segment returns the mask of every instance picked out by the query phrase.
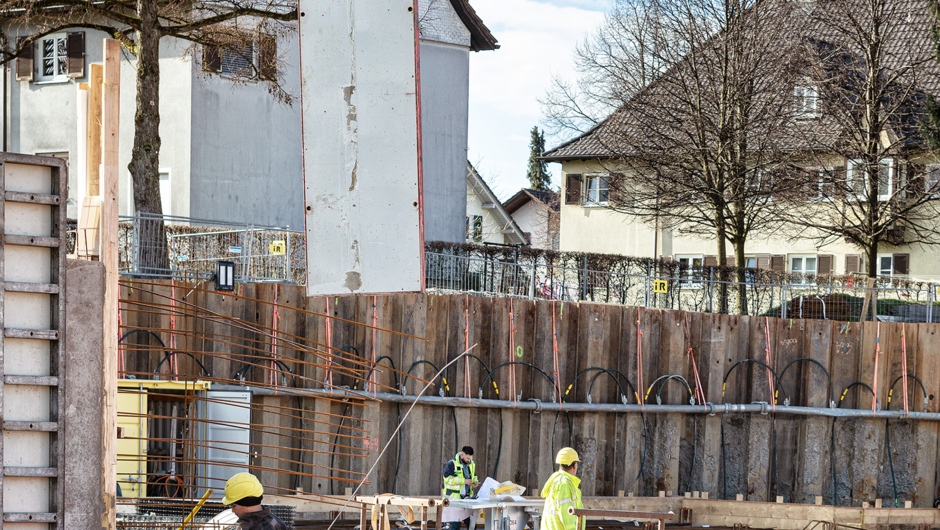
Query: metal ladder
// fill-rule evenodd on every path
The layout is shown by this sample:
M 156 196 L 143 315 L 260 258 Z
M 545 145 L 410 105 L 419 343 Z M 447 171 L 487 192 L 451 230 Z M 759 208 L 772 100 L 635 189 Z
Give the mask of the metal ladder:
M 65 330 L 66 224 L 67 171 L 65 161 L 57 158 L 0 153 L 0 221 L 3 237 L 0 253 L 0 320 L 4 329 L 0 339 L 0 416 L 3 420 L 0 454 L 3 464 L 0 480 L 0 528 L 6 523 L 22 523 L 39 528 L 61 528 L 64 504 L 64 473 L 65 361 Z

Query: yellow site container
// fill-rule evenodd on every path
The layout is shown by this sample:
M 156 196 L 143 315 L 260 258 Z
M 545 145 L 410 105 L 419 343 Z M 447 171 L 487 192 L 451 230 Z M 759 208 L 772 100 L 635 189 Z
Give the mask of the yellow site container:
M 210 389 L 210 382 L 121 379 L 118 383 L 117 408 L 117 425 L 118 429 L 117 450 L 117 481 L 123 497 L 130 498 L 146 497 L 147 449 L 147 415 L 148 407 L 147 390 L 157 390 L 206 391 Z M 122 393 L 122 389 L 131 391 Z

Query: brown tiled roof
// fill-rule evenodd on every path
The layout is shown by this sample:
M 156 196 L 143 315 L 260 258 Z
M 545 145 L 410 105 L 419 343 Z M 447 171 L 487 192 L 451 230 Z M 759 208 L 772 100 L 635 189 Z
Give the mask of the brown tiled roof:
M 893 33 L 886 43 L 890 47 L 885 53 L 885 64 L 887 68 L 909 61 L 912 55 L 923 61 L 910 79 L 918 89 L 914 113 L 897 118 L 889 125 L 897 131 L 889 133 L 911 138 L 908 145 L 921 143 L 917 133 L 921 116 L 921 107 L 926 94 L 940 94 L 940 64 L 935 60 L 934 45 L 930 37 L 930 23 L 932 19 L 926 0 L 896 0 L 893 6 L 900 15 L 895 15 L 901 24 L 887 30 Z M 635 96 L 625 105 L 585 132 L 545 152 L 542 158 L 549 161 L 609 159 L 629 153 L 631 140 L 644 133 L 638 115 L 632 114 L 628 107 L 637 104 L 643 98 L 654 97 L 656 82 Z M 793 36 L 802 39 L 810 53 L 822 57 L 834 50 L 833 42 L 838 42 L 841 38 L 830 26 L 818 21 L 801 35 Z M 839 134 L 834 120 L 828 118 L 823 109 L 821 117 L 796 124 L 787 134 L 793 137 L 811 135 L 815 138 L 830 140 Z M 816 2 L 816 9 L 828 4 Z M 846 54 L 844 61 L 856 60 Z M 663 75 L 669 76 L 674 69 Z
M 559 211 L 560 207 L 558 199 L 558 193 L 549 191 L 544 191 L 532 189 L 522 189 L 502 204 L 504 208 L 510 215 L 530 201 L 534 200 L 555 211 Z
M 467 27 L 471 33 L 471 49 L 474 51 L 495 50 L 500 47 L 496 39 L 477 14 L 470 4 L 468 0 L 450 0 L 453 7 L 463 23 Z

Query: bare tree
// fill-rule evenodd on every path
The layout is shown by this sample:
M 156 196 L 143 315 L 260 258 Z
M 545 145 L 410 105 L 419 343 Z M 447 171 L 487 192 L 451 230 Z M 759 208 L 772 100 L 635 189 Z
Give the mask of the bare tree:
M 842 239 L 858 246 L 866 257 L 866 274 L 872 278 L 879 274 L 878 254 L 883 245 L 940 244 L 940 183 L 936 174 L 927 174 L 925 144 L 919 125 L 924 118 L 925 86 L 933 86 L 938 69 L 931 56 L 928 5 L 908 0 L 831 0 L 815 7 L 813 28 L 816 65 L 812 78 L 807 78 L 804 89 L 819 97 L 808 120 L 813 125 L 805 129 L 815 150 L 795 171 L 801 173 L 808 191 L 796 201 L 781 201 L 780 207 L 792 223 L 803 229 L 795 236 L 812 238 L 822 243 Z
M 36 42 L 48 35 L 70 29 L 81 28 L 100 31 L 121 42 L 124 51 L 136 57 L 136 101 L 134 142 L 129 170 L 133 179 L 134 207 L 138 213 L 163 213 L 159 191 L 160 115 L 159 81 L 160 77 L 160 41 L 164 38 L 174 38 L 191 44 L 190 52 L 195 53 L 197 44 L 208 48 L 209 71 L 227 57 L 241 65 L 238 69 L 226 73 L 233 79 L 256 79 L 268 84 L 270 92 L 283 101 L 290 103 L 290 95 L 281 88 L 277 69 L 276 38 L 293 30 L 295 26 L 282 23 L 297 20 L 296 0 L 222 0 L 199 4 L 161 0 L 144 0 L 99 2 L 91 0 L 0 0 L 0 18 L 5 34 L 0 64 L 7 63 L 31 51 Z M 169 269 L 164 227 L 161 221 L 153 224 L 142 236 L 142 248 L 151 250 L 140 257 L 142 267 L 156 271 Z
M 608 207 L 654 226 L 715 240 L 719 259 L 724 260 L 730 242 L 741 288 L 738 298 L 739 309 L 746 312 L 744 291 L 745 243 L 752 232 L 773 233 L 784 225 L 766 206 L 774 197 L 791 192 L 794 182 L 772 177 L 773 169 L 792 157 L 794 119 L 789 90 L 796 75 L 805 67 L 801 28 L 806 20 L 806 12 L 791 3 L 768 0 L 645 0 L 638 2 L 619 2 L 595 36 L 576 50 L 584 90 L 572 91 L 559 84 L 544 103 L 550 122 L 559 130 L 591 122 L 580 113 L 585 109 L 617 108 L 583 137 L 595 147 L 612 177 L 605 183 L 609 194 Z M 722 308 L 726 308 L 726 296 L 722 293 Z

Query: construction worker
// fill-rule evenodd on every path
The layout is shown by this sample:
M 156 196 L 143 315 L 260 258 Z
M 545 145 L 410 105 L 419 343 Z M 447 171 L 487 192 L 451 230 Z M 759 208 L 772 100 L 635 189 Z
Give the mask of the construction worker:
M 473 448 L 469 446 L 464 446 L 454 459 L 446 463 L 443 470 L 444 496 L 459 500 L 473 496 L 473 488 L 478 487 L 479 483 L 475 470 L 475 463 L 473 459 Z M 460 530 L 461 521 L 469 528 L 472 510 L 456 509 L 447 511 L 442 518 L 442 523 L 449 523 L 449 530 Z
M 541 491 L 541 495 L 545 500 L 542 516 L 542 529 L 547 530 L 584 530 L 586 526 L 585 521 L 581 520 L 581 527 L 578 529 L 578 517 L 567 513 L 570 506 L 576 509 L 583 508 L 581 492 L 579 488 L 580 480 L 576 475 L 579 467 L 579 458 L 577 453 L 573 448 L 565 447 L 558 452 L 555 460 L 560 469 L 551 475 Z
M 276 516 L 272 514 L 270 508 L 261 506 L 264 490 L 258 479 L 251 473 L 243 472 L 235 475 L 226 482 L 225 489 L 225 495 L 222 501 L 224 505 L 231 505 L 232 512 L 237 516 L 241 530 L 287 530 L 287 526 Z

